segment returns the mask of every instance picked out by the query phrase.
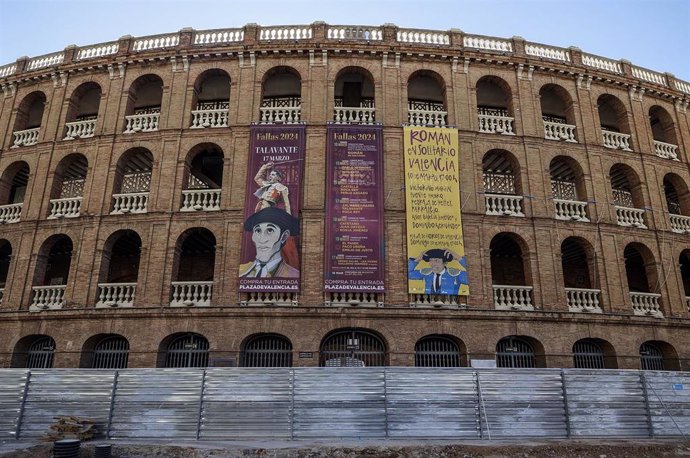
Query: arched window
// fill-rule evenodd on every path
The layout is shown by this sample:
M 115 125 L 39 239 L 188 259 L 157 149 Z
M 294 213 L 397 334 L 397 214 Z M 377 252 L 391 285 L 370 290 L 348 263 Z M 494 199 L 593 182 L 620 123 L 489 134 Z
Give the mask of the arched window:
M 532 287 L 528 285 L 532 282 L 528 278 L 525 260 L 523 258 L 523 250 L 520 244 L 525 244 L 514 234 L 500 233 L 493 238 L 490 244 L 490 257 L 495 308 L 501 310 L 533 310 L 532 295 Z
M 184 184 L 183 185 L 181 211 L 220 211 L 220 199 L 223 180 L 223 163 L 224 157 L 222 149 L 213 143 L 203 143 L 193 148 L 189 153 L 185 162 Z
M 216 239 L 212 232 L 204 228 L 191 228 L 183 233 L 177 240 L 173 268 L 173 274 L 171 306 L 209 306 L 211 301 L 214 275 Z
M 690 310 L 690 249 L 686 249 L 681 252 L 679 259 L 679 263 L 681 276 L 682 280 L 686 303 L 687 306 Z
M 649 116 L 653 137 L 653 142 L 656 155 L 663 158 L 677 160 L 677 156 L 678 142 L 675 129 L 674 121 L 670 114 L 663 108 L 659 106 L 652 106 L 649 111 Z
M 539 95 L 546 139 L 557 140 L 563 140 L 567 142 L 577 142 L 575 120 L 575 113 L 571 96 L 563 87 L 553 84 L 547 84 L 541 88 Z
M 260 123 L 296 123 L 301 121 L 301 77 L 297 71 L 290 67 L 283 66 L 275 67 L 266 73 L 262 86 L 262 99 L 260 109 Z
M 0 239 L 0 304 L 2 304 L 4 293 L 5 288 L 8 278 L 10 263 L 12 256 L 12 247 L 9 241 L 4 239 Z
M 40 129 L 44 112 L 46 101 L 46 97 L 43 92 L 37 91 L 26 96 L 18 106 L 13 133 L 14 138 L 12 147 L 29 146 L 38 143 Z
M 617 368 L 615 352 L 610 343 L 600 339 L 587 338 L 579 340 L 574 344 L 572 349 L 575 368 L 592 369 Z
M 28 164 L 22 161 L 19 161 L 12 164 L 4 171 L 0 180 L 0 223 L 14 223 L 20 221 L 24 201 L 27 188 L 30 170 Z
M 454 339 L 448 336 L 434 335 L 426 336 L 419 340 L 415 345 L 415 366 L 420 367 L 459 367 L 465 365 L 464 356 L 461 352 L 460 347 Z
M 524 217 L 522 206 L 523 197 L 521 188 L 519 164 L 513 155 L 507 151 L 501 150 L 491 150 L 484 155 L 482 162 L 483 182 L 485 196 L 486 214 L 491 215 Z
M 594 251 L 592 247 L 586 240 L 575 237 L 569 237 L 561 243 L 561 259 L 563 278 L 569 310 L 573 312 L 602 312 L 599 301 L 600 291 L 594 275 L 595 270 L 593 255 Z
M 134 81 L 131 86 L 128 93 L 128 101 L 125 118 L 126 120 L 125 133 L 132 133 L 154 131 L 158 130 L 162 99 L 163 85 L 163 81 L 156 75 L 150 74 L 141 76 Z
M 117 167 L 113 197 L 113 209 L 110 214 L 145 213 L 148 211 L 148 199 L 152 176 L 153 160 L 153 156 L 151 152 L 143 148 L 135 148 L 128 151 L 119 159 Z
M 626 227 L 630 226 L 642 228 L 646 228 L 645 221 L 645 217 L 644 202 L 642 194 L 642 186 L 638 176 L 633 169 L 626 165 L 622 164 L 615 164 L 610 170 L 609 176 L 611 184 L 617 219 L 617 224 Z
M 71 140 L 75 138 L 86 138 L 93 137 L 95 133 L 95 127 L 99 109 L 101 96 L 102 92 L 100 87 L 97 83 L 89 82 L 81 85 L 76 89 L 70 98 L 67 114 L 65 130 L 65 140 Z
M 479 126 L 479 131 L 485 133 L 492 133 L 508 135 L 514 135 L 514 120 L 511 90 L 510 86 L 503 80 L 494 76 L 484 76 L 477 82 L 476 87 L 477 106 Z
M 61 308 L 64 303 L 64 295 L 70 270 L 73 247 L 72 241 L 67 235 L 55 235 L 46 240 L 40 248 L 36 261 L 36 269 L 34 274 L 32 303 L 30 309 L 34 311 L 39 310 Z
M 286 337 L 276 334 L 262 334 L 250 338 L 244 345 L 241 355 L 241 367 L 292 367 L 292 344 Z
M 334 122 L 346 124 L 371 124 L 375 122 L 374 87 L 374 79 L 370 72 L 360 67 L 349 67 L 340 71 L 336 79 L 334 91 L 335 96 L 334 105 Z
M 41 369 L 52 368 L 55 349 L 55 342 L 50 336 L 35 336 L 30 344 L 26 353 L 25 367 L 31 369 Z
M 91 367 L 98 369 L 118 369 L 127 368 L 129 351 L 129 343 L 126 338 L 119 335 L 111 335 L 103 338 L 96 344 L 93 350 L 93 358 Z
M 447 125 L 447 110 L 445 104 L 445 84 L 441 76 L 434 72 L 422 70 L 414 73 L 408 80 L 408 123 L 412 125 L 422 126 L 443 127 Z
M 99 279 L 99 295 L 96 307 L 112 307 L 133 306 L 135 297 L 142 246 L 141 237 L 133 230 L 121 230 L 112 234 L 104 244 L 103 257 Z
M 605 94 L 599 97 L 597 101 L 598 112 L 603 136 L 603 145 L 608 148 L 631 151 L 630 138 L 630 133 L 627 110 L 625 106 L 616 96 Z
M 47 219 L 56 219 L 64 217 L 78 217 L 80 214 L 80 209 L 83 196 L 88 166 L 88 161 L 83 155 L 78 154 L 71 154 L 61 160 L 56 169 L 51 190 L 50 211 Z
M 645 245 L 638 243 L 631 243 L 626 246 L 624 252 L 624 260 L 629 293 L 632 304 L 634 314 L 639 315 L 650 315 L 659 317 L 663 316 L 661 309 L 661 294 L 654 292 L 658 287 L 658 275 L 656 266 L 656 262 L 652 253 Z
M 502 339 L 497 343 L 496 350 L 496 359 L 497 367 L 504 368 L 533 368 L 537 366 L 535 351 L 533 346 L 527 339 L 516 336 L 510 336 Z
M 231 82 L 229 76 L 225 71 L 218 69 L 212 69 L 204 72 L 198 77 L 194 87 L 194 97 L 192 115 L 191 128 L 203 128 L 228 127 L 229 102 L 229 98 Z
M 165 368 L 208 367 L 209 345 L 208 340 L 204 337 L 200 335 L 192 333 L 175 336 L 166 347 Z
M 382 339 L 371 331 L 359 329 L 342 329 L 330 333 L 322 342 L 320 349 L 320 365 L 327 367 L 348 367 L 383 366 L 387 365 L 387 353 L 386 346 Z
M 684 180 L 678 174 L 670 173 L 664 177 L 663 182 L 664 194 L 670 219 L 671 231 L 678 233 L 690 233 L 690 193 Z
M 663 354 L 660 348 L 652 343 L 646 342 L 640 346 L 640 358 L 642 370 L 665 370 Z
M 582 170 L 577 162 L 571 158 L 563 156 L 558 156 L 553 159 L 550 164 L 550 172 L 552 193 L 556 210 L 555 217 L 560 220 L 589 221 L 587 214 L 587 202 Z

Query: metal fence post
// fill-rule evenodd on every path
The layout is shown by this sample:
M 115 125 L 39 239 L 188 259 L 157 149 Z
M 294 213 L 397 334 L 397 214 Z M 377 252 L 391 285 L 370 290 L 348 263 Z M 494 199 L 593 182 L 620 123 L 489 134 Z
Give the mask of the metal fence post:
M 119 371 L 115 369 L 114 373 L 113 384 L 111 392 L 111 396 L 106 434 L 106 439 L 111 439 L 110 435 L 111 431 L 112 420 L 114 411 L 115 399 L 119 375 Z
M 25 405 L 27 398 L 28 392 L 31 376 L 31 370 L 27 371 L 27 376 L 22 397 L 22 404 L 21 402 L 15 433 L 15 439 L 19 439 L 20 437 L 21 424 L 22 424 L 25 407 Z
M 648 432 L 650 437 L 654 437 L 654 433 L 653 426 L 651 418 L 651 413 L 649 403 L 649 396 L 647 390 L 647 385 L 645 376 L 644 371 L 640 371 L 639 376 L 640 374 L 640 381 L 642 385 L 644 400 L 646 416 L 648 428 Z
M 289 372 L 290 376 L 290 410 L 289 414 L 290 434 L 290 440 L 294 439 L 294 426 L 295 404 L 295 369 L 291 369 Z
M 487 436 L 488 440 L 491 440 L 491 436 L 489 422 L 484 401 L 481 387 L 480 376 L 480 370 L 475 372 L 476 376 L 478 397 L 480 412 L 480 434 L 481 438 L 484 438 L 482 424 L 482 410 L 483 412 L 483 418 L 486 426 Z
M 383 372 L 383 384 L 384 406 L 384 414 L 385 438 L 387 439 L 389 436 L 388 412 L 388 408 L 387 385 L 387 371 L 384 367 Z
M 571 437 L 571 433 L 569 413 L 568 399 L 567 390 L 564 371 L 562 369 L 560 372 L 563 397 L 565 418 L 566 433 L 566 437 L 569 438 Z
M 203 404 L 204 400 L 205 384 L 207 370 L 203 368 L 202 376 L 200 394 L 199 404 L 198 419 L 197 424 L 196 439 L 199 440 L 200 438 L 200 433 L 202 420 Z

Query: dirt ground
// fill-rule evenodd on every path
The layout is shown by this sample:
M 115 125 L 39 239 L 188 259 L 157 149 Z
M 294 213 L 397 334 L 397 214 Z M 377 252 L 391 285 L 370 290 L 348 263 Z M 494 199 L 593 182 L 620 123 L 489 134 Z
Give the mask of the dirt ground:
M 565 457 L 586 458 L 638 458 L 690 457 L 690 440 L 562 440 L 558 441 L 476 441 L 456 443 L 446 442 L 389 442 L 383 441 L 373 442 L 313 443 L 291 442 L 248 442 L 239 443 L 202 442 L 165 444 L 142 441 L 138 442 L 126 441 L 90 442 L 82 444 L 81 458 L 93 458 L 95 444 L 112 443 L 112 458 L 119 458 L 260 458 L 353 458 L 357 457 L 410 458 L 436 457 L 441 458 L 549 458 Z M 52 444 L 18 443 L 8 442 L 0 445 L 0 456 L 10 458 L 52 458 Z

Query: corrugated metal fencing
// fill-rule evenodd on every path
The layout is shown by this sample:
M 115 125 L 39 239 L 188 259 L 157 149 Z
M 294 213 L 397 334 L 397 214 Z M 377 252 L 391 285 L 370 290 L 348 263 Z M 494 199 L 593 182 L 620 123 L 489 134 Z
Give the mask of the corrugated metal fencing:
M 600 437 L 641 437 L 690 436 L 690 373 L 642 371 L 557 369 L 373 368 L 307 368 L 261 369 L 239 368 L 90 370 L 73 369 L 34 370 L 0 369 L 0 440 L 38 438 L 47 433 L 55 415 L 72 415 L 95 420 L 102 434 L 111 438 L 170 438 L 199 440 L 340 438 L 399 439 L 409 438 L 474 439 Z

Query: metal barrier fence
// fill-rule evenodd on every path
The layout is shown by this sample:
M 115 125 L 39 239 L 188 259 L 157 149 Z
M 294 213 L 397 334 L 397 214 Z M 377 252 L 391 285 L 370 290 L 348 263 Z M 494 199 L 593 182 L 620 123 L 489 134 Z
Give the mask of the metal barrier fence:
M 47 433 L 55 415 L 72 415 L 95 420 L 100 431 L 109 438 L 165 438 L 223 440 L 258 438 L 292 439 L 315 438 L 422 438 L 469 439 L 598 437 L 602 438 L 684 436 L 690 435 L 690 373 L 642 371 L 557 369 L 503 369 L 374 367 L 366 368 L 278 368 L 140 369 L 106 370 L 63 369 L 42 370 L 0 369 L 0 439 L 36 439 Z

